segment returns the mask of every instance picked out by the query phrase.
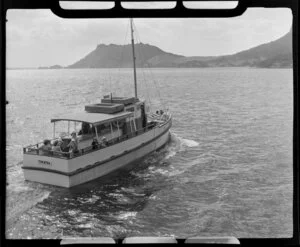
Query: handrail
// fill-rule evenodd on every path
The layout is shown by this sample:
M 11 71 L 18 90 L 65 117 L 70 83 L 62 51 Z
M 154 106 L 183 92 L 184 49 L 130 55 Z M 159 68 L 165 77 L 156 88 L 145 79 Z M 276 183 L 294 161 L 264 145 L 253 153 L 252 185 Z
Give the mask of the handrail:
M 38 149 L 38 145 L 43 144 L 43 142 L 37 142 L 39 143 L 29 145 L 24 147 L 25 148 L 37 147 Z M 50 142 L 55 140 L 59 140 L 61 138 L 65 138 L 70 136 L 68 135 L 64 135 L 66 136 L 57 137 L 50 139 L 48 139 Z
M 145 127 L 135 131 L 119 137 L 114 138 L 108 141 L 105 145 L 101 144 L 101 143 L 94 147 L 91 145 L 82 149 L 75 153 L 70 152 L 66 152 L 47 150 L 40 150 L 38 146 L 38 145 L 44 143 L 42 142 L 28 146 L 23 148 L 23 153 L 29 154 L 40 155 L 40 152 L 42 152 L 44 156 L 48 156 L 52 157 L 54 156 L 58 158 L 68 159 L 76 157 L 92 152 L 105 148 L 117 143 L 120 143 L 127 140 L 146 132 L 147 132 L 152 129 L 156 126 L 158 127 L 163 125 L 167 123 L 171 118 L 171 115 L 168 113 L 164 113 L 167 117 L 163 123 L 164 124 L 159 124 L 151 123 L 149 124 Z M 53 139 L 49 139 L 50 141 L 59 139 L 60 138 L 55 138 Z

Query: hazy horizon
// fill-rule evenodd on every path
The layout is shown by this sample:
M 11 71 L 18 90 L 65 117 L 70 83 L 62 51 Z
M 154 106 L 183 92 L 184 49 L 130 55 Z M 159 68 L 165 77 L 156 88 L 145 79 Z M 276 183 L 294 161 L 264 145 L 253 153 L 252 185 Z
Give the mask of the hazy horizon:
M 7 48 L 7 68 L 33 68 L 56 65 L 67 66 L 74 63 L 85 56 L 96 48 L 98 44 L 110 44 L 125 45 L 130 43 L 129 19 L 64 19 L 56 16 L 49 10 L 8 10 L 7 15 L 7 28 L 6 32 Z M 290 9 L 267 9 L 257 8 L 247 10 L 242 16 L 231 18 L 174 18 L 154 19 L 138 18 L 134 20 L 138 35 L 135 41 L 156 46 L 166 52 L 187 56 L 219 56 L 233 54 L 277 39 L 283 36 L 290 30 L 292 23 L 292 15 Z

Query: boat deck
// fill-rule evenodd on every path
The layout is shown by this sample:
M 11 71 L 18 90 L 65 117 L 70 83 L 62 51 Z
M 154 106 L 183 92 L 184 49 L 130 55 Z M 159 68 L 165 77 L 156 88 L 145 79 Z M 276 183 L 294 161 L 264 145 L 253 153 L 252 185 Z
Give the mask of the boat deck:
M 96 146 L 92 146 L 91 143 L 94 136 L 92 136 L 89 138 L 84 138 L 79 144 L 79 152 L 75 153 L 55 151 L 50 151 L 40 150 L 40 148 L 43 143 L 40 143 L 33 145 L 28 146 L 23 148 L 23 154 L 36 155 L 47 156 L 64 159 L 71 159 L 92 152 L 105 148 L 124 141 L 132 138 L 149 131 L 156 127 L 161 126 L 167 123 L 171 118 L 170 114 L 165 116 L 167 116 L 164 121 L 152 121 L 148 123 L 146 127 L 130 133 L 128 134 L 113 138 L 108 140 L 105 145 L 101 144 L 101 143 Z M 52 141 L 57 140 L 57 138 L 50 140 Z

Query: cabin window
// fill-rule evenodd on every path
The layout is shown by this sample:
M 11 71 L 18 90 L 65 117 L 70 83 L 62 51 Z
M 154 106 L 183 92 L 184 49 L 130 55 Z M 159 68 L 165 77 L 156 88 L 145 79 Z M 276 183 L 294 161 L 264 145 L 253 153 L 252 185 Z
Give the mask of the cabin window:
M 123 126 L 124 128 L 125 123 L 125 119 L 121 120 L 112 122 L 112 126 L 114 131 L 117 131 L 118 129 L 119 126 L 119 130 L 122 130 Z
M 126 123 L 125 119 L 121 120 L 118 122 L 118 123 L 120 130 L 122 127 L 123 129 Z
M 107 124 L 103 124 L 96 126 L 98 134 L 99 135 L 103 135 L 111 132 L 110 124 L 109 123 Z
M 112 121 L 112 127 L 113 131 L 117 131 L 118 129 L 117 125 L 118 127 L 117 122 L 118 121 L 114 121 L 113 123 Z
M 87 135 L 95 133 L 95 130 L 91 124 L 84 122 L 81 123 L 81 128 L 78 133 L 80 135 Z

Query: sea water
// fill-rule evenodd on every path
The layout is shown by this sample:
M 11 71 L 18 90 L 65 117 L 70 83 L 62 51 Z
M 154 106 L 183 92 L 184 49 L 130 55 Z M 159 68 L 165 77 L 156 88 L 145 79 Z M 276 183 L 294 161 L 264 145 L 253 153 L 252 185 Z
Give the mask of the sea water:
M 292 237 L 292 200 L 293 182 L 292 159 L 293 83 L 291 69 L 215 68 L 173 69 L 148 69 L 138 70 L 138 96 L 147 100 L 152 111 L 166 107 L 173 113 L 173 123 L 170 142 L 162 149 L 148 156 L 131 169 L 118 171 L 109 176 L 69 189 L 25 181 L 22 172 L 22 147 L 52 137 L 51 118 L 69 112 L 83 111 L 86 104 L 99 102 L 103 95 L 111 92 L 117 96 L 133 96 L 133 74 L 131 69 L 105 69 L 7 70 L 6 96 L 9 103 L 6 107 L 7 194 L 6 209 L 6 238 L 51 238 L 108 236 L 118 238 L 129 236 L 173 236 L 182 238 L 196 236 L 277 237 Z

